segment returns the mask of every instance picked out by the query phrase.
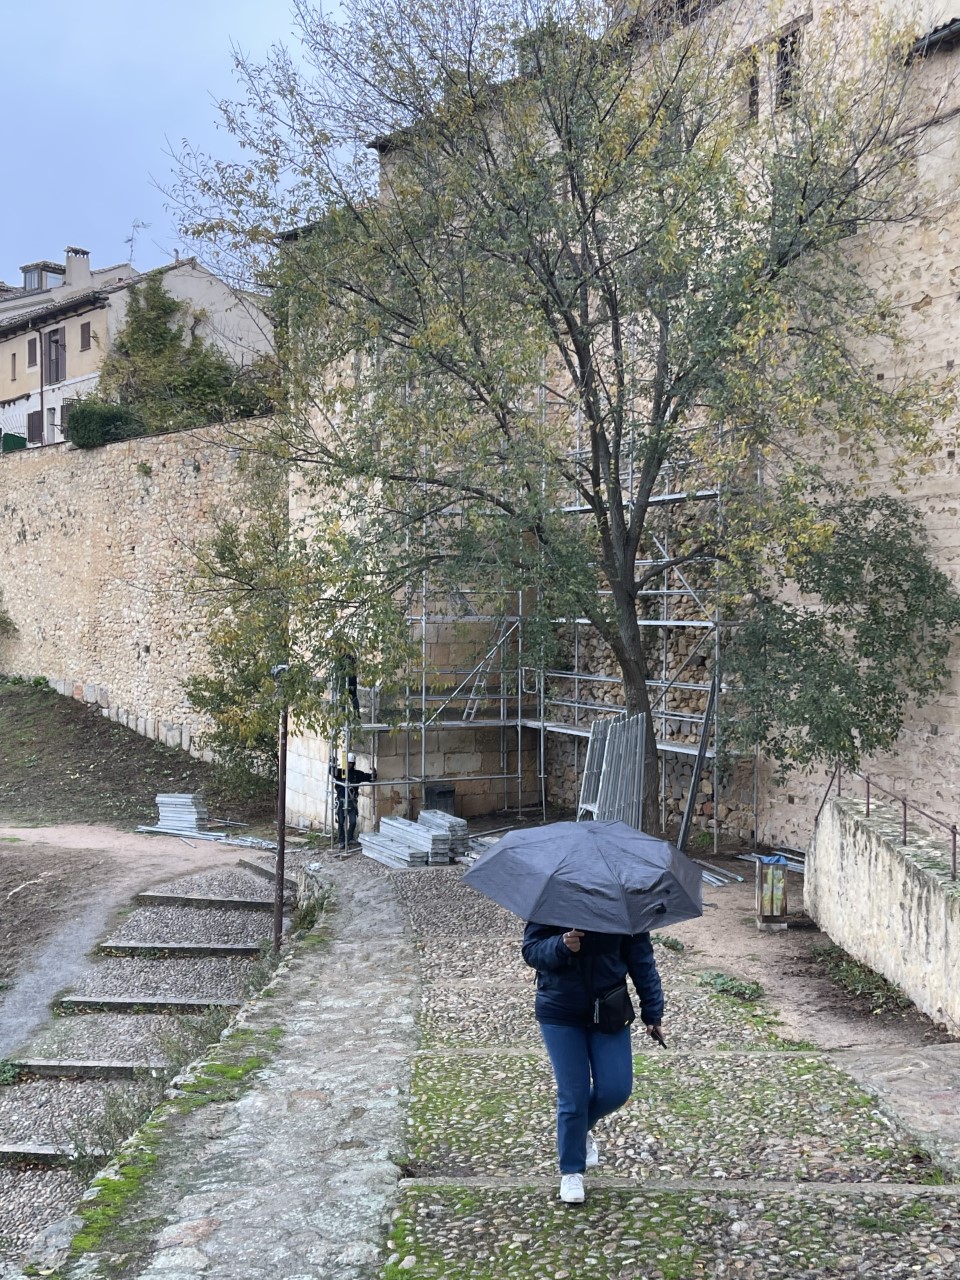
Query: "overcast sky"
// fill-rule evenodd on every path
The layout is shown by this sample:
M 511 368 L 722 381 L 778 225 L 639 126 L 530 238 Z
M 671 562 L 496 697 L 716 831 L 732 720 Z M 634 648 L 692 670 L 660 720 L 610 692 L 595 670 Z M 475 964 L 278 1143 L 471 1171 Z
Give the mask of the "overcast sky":
M 142 270 L 169 261 L 178 242 L 174 221 L 156 184 L 167 184 L 172 166 L 166 152 L 187 137 L 198 149 L 228 155 L 230 141 L 216 126 L 215 99 L 233 96 L 231 41 L 256 57 L 275 42 L 290 43 L 291 23 L 288 0 L 93 0 L 0 0 L 3 22 L 4 180 L 0 211 L 0 280 L 19 285 L 21 264 L 45 258 L 61 262 L 66 244 L 90 249 L 94 268 L 127 260 L 134 221 L 150 224 L 136 232 L 133 264 Z

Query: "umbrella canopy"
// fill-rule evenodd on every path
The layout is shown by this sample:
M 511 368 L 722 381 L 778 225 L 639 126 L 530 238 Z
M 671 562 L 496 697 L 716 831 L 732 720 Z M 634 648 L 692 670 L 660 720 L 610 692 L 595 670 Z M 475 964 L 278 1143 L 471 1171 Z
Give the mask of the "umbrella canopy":
M 484 854 L 464 876 L 464 882 L 526 921 L 593 932 L 635 934 L 702 915 L 702 870 L 670 842 L 654 838 L 621 822 L 590 821 L 557 823 L 512 831 Z

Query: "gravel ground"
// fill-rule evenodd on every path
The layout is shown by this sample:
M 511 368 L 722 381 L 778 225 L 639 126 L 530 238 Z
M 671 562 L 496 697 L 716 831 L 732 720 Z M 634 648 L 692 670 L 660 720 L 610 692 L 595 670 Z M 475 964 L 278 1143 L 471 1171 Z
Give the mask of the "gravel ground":
M 40 1230 L 67 1215 L 82 1192 L 82 1182 L 67 1170 L 17 1169 L 0 1168 L 0 1268 L 6 1262 L 18 1261 L 22 1252 Z
M 220 897 L 255 898 L 266 901 L 273 901 L 272 886 L 265 880 L 253 873 L 238 869 L 215 870 L 179 877 L 169 882 L 151 887 L 151 892 Z
M 92 1013 L 87 1015 L 55 1018 L 37 1035 L 18 1050 L 17 1057 L 32 1058 L 62 1058 L 74 1060 L 97 1061 L 106 1060 L 139 1063 L 154 1061 L 163 1056 L 161 1046 L 164 1039 L 176 1034 L 178 1019 L 173 1015 L 101 1013 Z
M 925 1182 L 934 1176 L 931 1166 L 902 1133 L 876 1111 L 873 1100 L 822 1057 L 804 1054 L 770 1060 L 748 1055 L 710 1058 L 649 1056 L 638 1059 L 633 1097 L 627 1106 L 598 1126 L 603 1170 L 639 1178 L 748 1178 L 780 1180 Z M 549 1065 L 541 1056 L 437 1058 L 422 1055 L 413 1082 L 412 1148 L 418 1171 L 427 1174 L 547 1174 L 555 1169 L 553 1080 Z
M 0 1144 L 30 1142 L 68 1144 L 82 1137 L 93 1145 L 102 1145 L 103 1118 L 107 1110 L 123 1106 L 123 1100 L 132 1096 L 136 1087 L 124 1082 L 84 1081 L 38 1079 L 0 1088 Z
M 228 944 L 257 944 L 272 937 L 272 917 L 269 913 L 207 908 L 169 907 L 137 907 L 114 931 L 106 942 L 133 942 L 160 946 L 171 943 Z
M 960 1222 L 955 1198 L 916 1198 L 867 1192 L 861 1197 L 823 1195 L 813 1198 L 773 1194 L 760 1198 L 721 1194 L 593 1191 L 583 1206 L 564 1206 L 539 1190 L 411 1189 L 405 1194 L 401 1213 L 391 1228 L 389 1276 L 438 1277 L 448 1280 L 578 1280 L 711 1280 L 728 1277 L 749 1280 L 821 1280 L 825 1277 L 870 1277 L 879 1280 L 957 1280 L 960 1255 Z
M 427 982 L 463 980 L 468 981 L 534 981 L 534 971 L 523 960 L 520 947 L 522 933 L 518 928 L 513 935 L 488 939 L 445 937 L 426 937 L 416 943 L 421 958 L 423 980 Z M 658 945 L 655 952 L 658 969 L 665 986 L 686 973 L 689 967 L 685 957 Z
M 189 959 L 162 959 L 110 958 L 99 960 L 70 993 L 86 997 L 123 998 L 135 999 L 139 997 L 192 999 L 215 998 L 235 999 L 243 996 L 248 979 L 257 961 L 245 958 L 204 957 Z
M 423 1047 L 463 1047 L 528 1045 L 542 1043 L 534 1015 L 535 994 L 532 971 L 528 970 L 511 982 L 506 974 L 501 981 L 466 981 L 458 978 L 424 985 L 420 1018 Z M 688 980 L 665 981 L 667 997 L 665 1031 L 671 1050 L 766 1050 L 792 1047 L 775 1035 L 762 1014 L 752 1015 L 749 1007 L 734 1000 L 719 999 Z M 641 1033 L 637 1037 L 638 1046 L 658 1051 Z
M 483 897 L 462 882 L 463 867 L 452 866 L 448 868 L 425 868 L 415 873 L 400 872 L 393 875 L 393 884 L 398 897 L 408 911 L 414 932 L 427 937 L 459 937 L 481 935 L 488 938 L 503 937 L 519 940 L 522 936 L 522 924 L 517 918 Z

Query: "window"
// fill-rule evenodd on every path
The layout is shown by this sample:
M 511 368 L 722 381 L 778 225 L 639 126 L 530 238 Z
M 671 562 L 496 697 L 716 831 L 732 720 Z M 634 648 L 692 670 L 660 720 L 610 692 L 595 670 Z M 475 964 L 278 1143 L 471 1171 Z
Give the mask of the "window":
M 80 351 L 88 351 L 91 347 L 91 322 L 83 322 L 80 326 L 80 338 L 79 347 Z
M 27 368 L 37 367 L 37 338 L 31 336 L 27 343 Z
M 38 291 L 41 287 L 41 270 L 38 268 L 31 268 L 23 273 L 24 287 L 25 291 Z
M 66 437 L 68 436 L 69 419 L 75 400 L 63 400 L 61 407 L 60 424 L 61 433 Z
M 10 362 L 11 367 L 10 376 L 11 381 L 13 382 L 17 380 L 17 358 L 16 353 L 11 353 Z
M 774 94 L 774 104 L 777 109 L 789 107 L 794 101 L 799 81 L 799 63 L 802 29 L 799 25 L 777 37 Z
M 27 414 L 27 440 L 28 444 L 43 444 L 43 421 L 41 411 L 38 410 Z
M 47 425 L 51 430 L 51 435 L 56 426 L 56 410 L 53 406 L 46 410 L 47 416 Z
M 54 384 L 63 381 L 66 377 L 66 362 L 65 329 L 62 327 L 51 331 L 45 335 L 44 362 L 45 360 L 44 381 L 48 384 Z

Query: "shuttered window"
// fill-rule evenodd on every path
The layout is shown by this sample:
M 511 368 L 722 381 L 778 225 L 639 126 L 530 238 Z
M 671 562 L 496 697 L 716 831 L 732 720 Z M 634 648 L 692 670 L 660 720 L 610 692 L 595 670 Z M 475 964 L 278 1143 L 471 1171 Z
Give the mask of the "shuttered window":
M 44 381 L 48 384 L 54 384 L 63 381 L 66 377 L 66 361 L 65 328 L 62 327 L 51 331 L 45 335 L 45 358 Z
M 10 375 L 11 381 L 17 381 L 17 357 L 16 353 L 11 353 L 11 370 Z
M 34 337 L 30 337 L 27 343 L 27 367 L 35 367 L 37 364 L 37 339 Z
M 43 444 L 43 423 L 41 410 L 38 410 L 27 414 L 27 440 L 29 444 Z
M 80 326 L 80 338 L 79 347 L 80 351 L 88 351 L 91 347 L 91 322 L 83 322 Z

